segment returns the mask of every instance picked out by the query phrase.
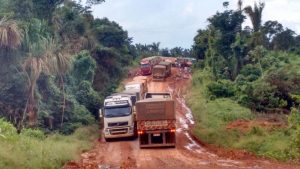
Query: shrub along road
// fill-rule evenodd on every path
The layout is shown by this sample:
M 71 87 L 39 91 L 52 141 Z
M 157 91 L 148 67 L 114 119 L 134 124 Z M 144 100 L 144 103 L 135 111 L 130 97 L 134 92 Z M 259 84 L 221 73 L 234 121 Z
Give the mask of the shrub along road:
M 177 148 L 139 149 L 138 141 L 137 139 L 133 140 L 123 139 L 110 142 L 105 142 L 103 138 L 96 144 L 92 150 L 81 154 L 81 159 L 77 161 L 67 163 L 64 167 L 64 169 L 95 169 L 101 168 L 105 169 L 120 168 L 124 169 L 127 168 L 158 169 L 162 168 L 165 169 L 184 168 L 188 169 L 211 168 L 280 168 L 284 169 L 289 168 L 300 168 L 300 166 L 285 164 L 258 158 L 243 151 L 227 150 L 216 148 L 202 144 L 191 135 L 190 131 L 194 124 L 192 113 L 185 103 L 184 94 L 191 81 L 191 77 L 189 74 L 183 78 L 174 76 L 178 73 L 178 69 L 173 69 L 172 77 L 170 77 L 164 82 L 152 82 L 150 76 L 149 78 L 150 82 L 148 88 L 150 92 L 163 92 L 167 91 L 171 92 L 176 100 L 177 120 Z

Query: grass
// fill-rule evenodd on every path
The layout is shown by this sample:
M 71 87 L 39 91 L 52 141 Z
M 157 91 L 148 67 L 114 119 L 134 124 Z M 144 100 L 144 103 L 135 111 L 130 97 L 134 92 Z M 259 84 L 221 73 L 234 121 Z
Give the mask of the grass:
M 293 132 L 289 129 L 280 129 L 272 131 L 266 131 L 265 129 L 258 127 L 254 127 L 251 131 L 244 133 L 238 130 L 227 130 L 226 127 L 230 122 L 240 119 L 249 120 L 257 118 L 249 109 L 241 106 L 233 100 L 229 98 L 210 100 L 207 91 L 207 85 L 212 82 L 210 73 L 206 70 L 197 70 L 193 75 L 192 87 L 189 93 L 188 103 L 194 115 L 197 124 L 193 130 L 193 134 L 201 140 L 208 143 L 227 148 L 243 149 L 261 156 L 284 161 L 295 159 L 299 159 L 300 156 L 298 148 L 292 148 L 293 142 Z
M 64 136 L 59 134 L 55 134 L 47 136 L 43 135 L 43 133 L 33 131 L 18 135 L 17 133 L 8 135 L 7 132 L 3 134 L 5 137 L 0 138 L 0 168 L 11 169 L 21 168 L 24 169 L 57 169 L 61 168 L 67 161 L 77 159 L 79 154 L 83 151 L 87 150 L 91 147 L 92 143 L 97 137 L 98 130 L 96 126 L 89 127 L 85 127 L 77 129 L 73 134 L 68 136 Z M 3 126 L 0 118 L 0 128 Z M 27 134 L 29 133 L 39 133 L 37 134 Z

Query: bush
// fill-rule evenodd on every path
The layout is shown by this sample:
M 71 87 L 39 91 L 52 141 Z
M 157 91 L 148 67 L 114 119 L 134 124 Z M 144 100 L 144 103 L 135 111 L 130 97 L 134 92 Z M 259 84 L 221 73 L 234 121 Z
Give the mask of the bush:
M 249 65 L 245 65 L 242 69 L 240 73 L 240 75 L 242 75 L 246 77 L 252 75 L 256 76 L 257 77 L 261 76 L 261 71 L 258 65 L 257 65 L 247 64 Z
M 3 139 L 5 139 L 15 137 L 17 136 L 17 131 L 15 127 L 10 123 L 1 118 L 0 119 L 0 140 Z
M 79 85 L 76 94 L 76 98 L 79 102 L 79 103 L 83 105 L 93 114 L 96 119 L 98 119 L 98 111 L 100 108 L 102 104 L 102 99 L 96 91 L 92 88 L 92 84 L 88 81 L 82 81 Z
M 0 138 L 0 168 L 11 169 L 21 168 L 28 169 L 54 169 L 61 168 L 68 161 L 77 159 L 79 153 L 86 150 L 90 148 L 93 142 L 98 136 L 98 127 L 94 126 L 86 127 L 77 129 L 73 134 L 68 136 L 64 136 L 59 134 L 53 134 L 46 137 L 45 136 L 42 131 L 38 130 L 28 129 L 24 129 L 20 135 L 18 135 L 12 125 L 0 119 L 0 127 L 5 128 L 5 132 L 6 136 L 10 135 L 14 135 L 13 141 Z
M 204 60 L 198 60 L 194 65 L 193 63 L 193 68 L 196 69 L 203 69 L 205 67 L 205 63 Z
M 208 85 L 208 91 L 209 91 L 211 95 L 218 97 L 230 97 L 234 96 L 235 90 L 233 82 L 232 82 L 228 80 L 219 80 L 216 82 L 214 82 Z
M 46 137 L 44 133 L 43 132 L 43 131 L 36 129 L 23 129 L 20 136 L 28 137 L 33 138 L 35 138 L 39 140 L 44 140 Z

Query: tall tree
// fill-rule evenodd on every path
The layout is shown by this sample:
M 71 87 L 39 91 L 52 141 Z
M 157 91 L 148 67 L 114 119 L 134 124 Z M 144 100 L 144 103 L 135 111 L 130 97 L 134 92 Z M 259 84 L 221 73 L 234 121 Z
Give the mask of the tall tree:
M 56 47 L 55 44 L 53 44 L 51 39 L 46 39 L 44 38 L 40 40 L 40 41 L 30 45 L 30 51 L 29 55 L 24 62 L 22 66 L 23 67 L 23 71 L 26 75 L 27 76 L 28 88 L 28 96 L 27 101 L 24 112 L 22 121 L 24 121 L 26 116 L 25 115 L 27 114 L 29 118 L 29 126 L 33 127 L 37 124 L 38 110 L 37 100 L 36 93 L 35 93 L 37 85 L 37 81 L 42 73 L 49 73 L 53 70 L 55 65 L 53 64 L 54 52 Z
M 159 50 L 160 42 L 155 43 L 154 41 L 153 43 L 149 45 L 150 48 L 154 55 L 159 55 Z
M 56 72 L 60 79 L 60 84 L 63 97 L 62 100 L 62 106 L 61 123 L 61 127 L 63 126 L 64 118 L 65 109 L 66 105 L 65 90 L 65 88 L 64 77 L 69 70 L 70 70 L 71 64 L 71 58 L 68 54 L 64 54 L 56 50 L 54 54 L 54 71 Z M 54 40 L 52 43 L 53 44 L 55 44 Z
M 244 0 L 238 0 L 237 6 L 238 4 L 238 10 L 241 11 L 242 11 L 243 1 Z
M 274 50 L 288 50 L 295 45 L 295 37 L 294 39 L 295 32 L 290 29 L 287 28 L 287 29 L 275 35 L 272 41 L 272 46 Z
M 198 34 L 194 37 L 193 52 L 193 53 L 197 59 L 201 59 L 201 60 L 205 59 L 205 55 L 208 48 L 208 44 L 209 32 L 208 30 L 200 30 L 202 29 L 198 30 Z
M 253 29 L 254 32 L 258 32 L 260 29 L 262 21 L 262 13 L 265 6 L 265 3 L 263 2 L 259 2 L 258 5 L 255 1 L 253 9 L 250 5 L 244 8 L 245 13 L 249 16 L 252 23 Z
M 2 18 L 0 21 L 0 47 L 5 50 L 14 49 L 16 49 L 21 44 L 22 36 L 21 30 L 19 29 L 17 24 L 16 21 L 5 19 L 7 18 Z
M 263 33 L 267 36 L 267 37 L 270 42 L 275 35 L 284 31 L 283 26 L 282 24 L 277 21 L 268 21 L 266 22 L 265 22 L 261 29 Z

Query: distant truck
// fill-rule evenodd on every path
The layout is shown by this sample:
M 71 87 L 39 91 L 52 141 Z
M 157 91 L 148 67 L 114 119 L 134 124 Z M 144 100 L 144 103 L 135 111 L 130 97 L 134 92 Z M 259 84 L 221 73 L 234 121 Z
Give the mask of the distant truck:
M 172 76 L 171 75 L 171 73 L 172 63 L 168 62 L 160 62 L 159 65 L 167 66 L 166 67 L 166 77 Z
M 171 67 L 172 67 L 171 63 L 167 62 L 160 62 L 160 64 L 153 67 L 153 71 L 152 76 L 154 81 L 164 81 L 165 79 L 166 78 L 170 76 L 171 74 Z
M 133 102 L 135 102 L 136 98 L 134 94 L 117 93 L 111 96 L 106 97 L 104 101 L 104 108 L 100 110 L 100 117 L 103 117 L 104 129 L 104 138 L 108 141 L 113 138 L 128 137 L 134 137 L 136 133 L 136 125 L 135 120 L 136 122 Z
M 148 84 L 149 82 L 147 77 L 143 76 L 137 76 L 133 78 L 133 81 L 138 82 L 144 83 L 143 84 L 145 91 L 146 93 L 148 90 Z
M 175 102 L 169 93 L 146 93 L 146 99 L 138 101 L 136 104 L 136 115 L 138 134 L 139 140 L 139 144 L 141 148 L 148 147 L 175 147 L 176 143 L 176 123 Z
M 147 75 L 151 75 L 152 74 L 152 70 L 154 66 L 158 64 L 161 60 L 160 56 L 151 56 L 153 57 L 148 57 L 141 60 L 140 63 L 140 71 L 143 76 Z
M 195 60 L 191 58 L 177 58 L 176 63 L 177 67 L 183 68 L 186 67 L 191 67 L 193 63 L 192 64 L 192 60 L 194 63 Z
M 157 65 L 153 67 L 153 71 L 152 75 L 153 81 L 164 81 L 166 76 L 166 67 L 162 65 Z

